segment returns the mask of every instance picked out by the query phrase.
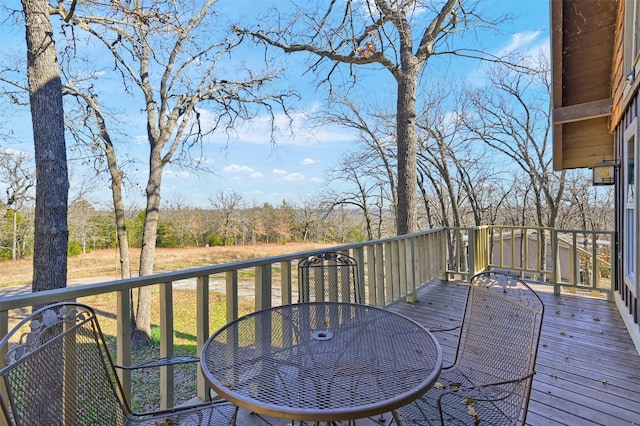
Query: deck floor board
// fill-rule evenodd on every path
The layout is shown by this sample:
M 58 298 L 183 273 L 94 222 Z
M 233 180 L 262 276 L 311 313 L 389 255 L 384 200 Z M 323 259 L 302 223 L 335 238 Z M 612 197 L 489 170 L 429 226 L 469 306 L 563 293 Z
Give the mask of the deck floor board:
M 545 313 L 537 363 L 537 373 L 534 379 L 527 424 L 532 426 L 583 425 L 640 425 L 640 357 L 626 329 L 615 304 L 599 299 L 570 294 L 554 295 L 551 287 L 535 285 L 535 288 L 545 305 Z M 432 329 L 446 324 L 455 323 L 461 314 L 466 285 L 458 282 L 443 282 L 436 280 L 418 291 L 418 302 L 411 304 L 401 301 L 391 305 L 389 309 L 407 316 Z M 452 333 L 438 333 L 437 337 L 442 345 L 445 362 L 451 362 L 457 341 Z

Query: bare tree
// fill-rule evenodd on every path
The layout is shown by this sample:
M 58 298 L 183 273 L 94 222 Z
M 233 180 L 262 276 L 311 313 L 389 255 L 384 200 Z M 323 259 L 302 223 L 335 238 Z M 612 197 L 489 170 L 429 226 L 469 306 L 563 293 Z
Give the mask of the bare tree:
M 431 181 L 439 181 L 441 185 L 433 185 L 444 190 L 439 195 L 445 198 L 444 206 L 449 210 L 454 227 L 458 228 L 462 225 L 462 221 L 459 202 L 459 187 L 456 181 L 456 173 L 455 164 L 451 163 L 455 156 L 456 147 L 452 144 L 455 136 L 447 133 L 450 129 L 440 126 L 435 122 L 434 117 L 425 122 L 421 122 L 419 125 L 424 134 L 424 139 L 422 139 L 418 150 L 418 157 L 421 169 L 427 175 L 429 175 Z M 445 211 L 442 211 L 442 217 L 450 216 Z M 432 174 L 431 169 L 437 173 L 435 177 Z
M 71 203 L 69 207 L 70 237 L 70 241 L 77 241 L 81 244 L 82 252 L 83 254 L 87 252 L 89 241 L 91 237 L 96 231 L 92 228 L 92 224 L 91 220 L 95 215 L 95 208 L 87 201 L 82 198 Z
M 456 55 L 479 58 L 488 56 L 475 49 L 453 48 L 455 36 L 479 22 L 485 27 L 494 25 L 497 21 L 491 22 L 480 17 L 476 1 L 454 0 L 428 2 L 413 0 L 400 2 L 388 0 L 374 0 L 367 2 L 348 0 L 344 2 L 299 2 L 295 4 L 295 15 L 284 17 L 282 12 L 270 15 L 278 17 L 279 22 L 274 23 L 267 18 L 260 22 L 268 22 L 269 29 L 257 29 L 235 28 L 238 33 L 251 35 L 258 41 L 280 49 L 286 53 L 305 52 L 317 59 L 308 66 L 310 70 L 319 74 L 324 73 L 321 81 L 330 83 L 338 74 L 339 64 L 345 64 L 349 67 L 348 74 L 356 78 L 355 66 L 379 65 L 392 75 L 396 87 L 396 119 L 398 208 L 396 213 L 397 233 L 404 234 L 417 230 L 416 155 L 417 140 L 416 131 L 416 98 L 418 83 L 429 59 L 435 55 Z M 327 68 L 322 67 L 328 61 Z
M 110 177 L 112 197 L 115 217 L 116 231 L 120 261 L 121 278 L 131 278 L 131 264 L 125 214 L 126 210 L 123 197 L 123 183 L 125 174 L 119 164 L 111 133 L 109 130 L 107 118 L 103 112 L 98 96 L 93 93 L 91 88 L 83 90 L 68 80 L 64 87 L 64 93 L 78 101 L 81 116 L 74 120 L 70 120 L 69 130 L 77 142 L 77 146 L 84 146 L 91 152 L 90 157 L 94 159 L 94 164 L 97 173 L 101 173 L 106 159 L 106 168 Z
M 182 196 L 178 195 L 173 197 L 169 204 L 163 211 L 162 220 L 167 222 L 171 230 L 172 236 L 178 243 L 180 247 L 194 246 L 199 247 L 205 245 L 205 239 L 210 228 L 210 224 L 207 217 L 211 215 L 200 208 L 191 207 Z
M 323 202 L 321 196 L 306 199 L 302 202 L 302 206 L 298 211 L 298 222 L 300 225 L 299 231 L 302 241 L 309 241 L 318 242 L 319 240 L 321 223 L 322 207 Z
M 272 217 L 271 228 L 274 235 L 275 242 L 280 243 L 285 243 L 290 240 L 292 233 L 295 228 L 295 221 L 294 206 L 283 200 L 281 204 L 273 211 L 274 215 Z
M 536 58 L 536 64 L 517 69 L 504 65 L 495 65 L 487 70 L 487 85 L 482 88 L 468 91 L 467 95 L 473 110 L 464 115 L 466 126 L 473 136 L 515 163 L 529 182 L 528 186 L 534 195 L 535 219 L 537 226 L 555 226 L 560 201 L 563 197 L 565 170 L 556 176 L 552 169 L 550 105 L 548 101 L 550 93 L 550 72 L 548 60 L 541 56 Z M 525 58 L 521 61 L 526 64 L 531 63 L 531 58 Z
M 362 171 L 370 176 L 377 175 L 380 181 L 387 181 L 386 189 L 381 188 L 384 194 L 390 193 L 388 198 L 395 218 L 398 202 L 396 179 L 397 166 L 395 153 L 396 149 L 395 138 L 395 128 L 393 115 L 382 111 L 371 113 L 365 112 L 370 108 L 363 102 L 355 102 L 346 98 L 341 98 L 333 101 L 327 110 L 321 113 L 321 122 L 334 124 L 358 131 L 358 138 L 363 146 L 359 151 L 361 159 L 358 161 L 369 162 L 371 167 Z
M 560 214 L 558 228 L 565 229 L 606 230 L 614 228 L 613 217 L 613 189 L 611 186 L 599 187 L 594 187 L 590 176 L 582 170 L 571 170 L 568 174 Z
M 13 260 L 17 260 L 20 257 L 18 243 L 19 236 L 18 229 L 18 212 L 24 204 L 32 198 L 31 190 L 34 184 L 35 179 L 35 175 L 26 153 L 13 151 L 5 149 L 0 149 L 0 178 L 6 186 L 6 208 L 11 211 L 12 227 L 12 246 L 11 251 Z
M 27 73 L 35 152 L 36 178 L 36 192 L 33 276 L 32 290 L 36 291 L 65 287 L 67 279 L 67 247 L 68 239 L 67 206 L 69 183 L 68 179 L 64 127 L 64 117 L 62 97 L 62 86 L 56 54 L 55 42 L 50 17 L 52 12 L 46 0 L 22 0 L 25 22 L 27 49 Z
M 434 191 L 446 199 L 440 203 L 442 225 L 458 227 L 473 224 L 477 226 L 483 224 L 483 217 L 486 211 L 499 207 L 492 205 L 496 200 L 487 196 L 493 185 L 499 185 L 500 168 L 490 167 L 496 161 L 485 146 L 474 145 L 465 132 L 463 123 L 464 112 L 458 109 L 460 95 L 449 85 L 440 84 L 428 91 L 423 102 L 425 106 L 418 118 L 419 139 L 418 154 L 418 166 L 419 174 L 425 176 L 434 187 Z M 451 105 L 454 110 L 447 110 Z
M 220 220 L 218 226 L 218 233 L 223 237 L 225 245 L 237 244 L 237 237 L 241 230 L 241 220 L 240 211 L 243 206 L 243 200 L 241 195 L 235 192 L 228 192 L 220 191 L 215 198 L 209 200 L 216 211 Z
M 274 104 L 284 108 L 284 100 L 288 94 L 266 93 L 266 84 L 276 77 L 276 73 L 268 71 L 258 73 L 252 69 L 243 70 L 234 63 L 233 74 L 225 75 L 226 61 L 240 42 L 232 36 L 216 33 L 216 23 L 212 21 L 217 15 L 213 8 L 216 0 L 200 2 L 159 0 L 148 5 L 140 0 L 125 2 L 89 0 L 79 4 L 72 21 L 74 29 L 81 28 L 91 34 L 112 54 L 126 91 L 137 90 L 141 94 L 146 120 L 149 149 L 145 215 L 139 273 L 142 277 L 153 273 L 161 194 L 162 174 L 168 164 L 200 164 L 189 152 L 220 127 L 231 128 L 238 118 L 248 119 L 258 111 L 250 105 L 264 108 L 273 115 Z M 150 337 L 150 311 L 151 287 L 145 287 L 139 291 L 133 344 L 145 343 Z M 201 114 L 207 107 L 213 114 Z
M 357 152 L 343 157 L 337 166 L 330 171 L 330 180 L 338 180 L 342 183 L 347 183 L 347 188 L 341 186 L 339 191 L 331 190 L 324 194 L 324 198 L 330 203 L 332 209 L 337 206 L 346 207 L 356 207 L 363 214 L 367 239 L 381 238 L 384 203 L 385 196 L 384 191 L 388 184 L 376 176 L 376 168 L 375 157 L 361 155 Z
M 266 238 L 267 232 L 265 222 L 264 212 L 264 208 L 261 208 L 255 205 L 253 205 L 247 212 L 248 219 L 247 219 L 250 230 L 251 238 L 251 243 L 255 244 L 259 242 L 263 242 Z
M 71 61 L 77 57 L 75 49 L 62 47 L 60 55 L 65 66 L 59 69 L 63 79 L 63 95 L 77 100 L 77 106 L 67 101 L 65 116 L 65 126 L 77 144 L 70 146 L 71 153 L 77 153 L 80 147 L 79 158 L 73 158 L 73 154 L 69 161 L 79 159 L 84 165 L 92 160 L 97 174 L 102 173 L 105 166 L 111 177 L 111 186 L 113 198 L 122 277 L 131 278 L 131 270 L 125 222 L 125 210 L 122 197 L 124 173 L 119 166 L 107 120 L 102 110 L 98 97 L 93 90 L 98 75 L 95 71 L 87 70 L 80 72 L 81 78 L 71 75 Z M 20 81 L 19 69 L 12 69 L 12 74 L 18 75 L 14 78 L 0 76 L 0 81 L 16 88 L 16 91 L 6 93 L 11 97 L 13 104 L 22 104 L 22 93 L 27 92 L 27 88 Z M 85 180 L 80 190 L 76 195 L 77 199 L 68 201 L 68 205 L 72 205 L 77 201 L 83 199 L 91 190 L 95 189 L 95 180 Z M 64 2 L 59 2 L 55 9 L 51 9 L 51 14 L 59 14 L 68 22 L 71 18 L 73 13 L 66 11 Z M 75 10 L 76 1 L 71 1 L 70 9 Z M 71 41 L 76 43 L 75 32 Z M 85 59 L 85 63 L 91 62 Z

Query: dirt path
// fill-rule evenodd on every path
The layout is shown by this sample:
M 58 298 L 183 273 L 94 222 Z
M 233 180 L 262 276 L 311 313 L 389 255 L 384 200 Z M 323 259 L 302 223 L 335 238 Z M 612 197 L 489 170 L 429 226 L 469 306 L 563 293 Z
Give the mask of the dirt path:
M 329 244 L 311 243 L 289 243 L 284 245 L 280 244 L 266 244 L 220 247 L 203 247 L 170 249 L 160 248 L 156 249 L 156 269 L 158 273 L 172 270 L 193 268 L 207 265 L 227 263 L 254 258 L 268 257 L 281 254 L 294 253 L 326 247 Z M 118 255 L 115 249 L 97 250 L 92 252 L 68 258 L 68 264 L 69 286 L 96 283 L 117 280 L 119 275 Z M 32 275 L 32 259 L 28 258 L 17 261 L 8 261 L 0 262 L 0 296 L 10 296 L 30 292 L 31 288 L 30 280 Z M 239 296 L 254 295 L 253 282 L 239 282 Z M 210 287 L 212 291 L 225 292 L 225 280 L 211 278 Z M 174 283 L 174 288 L 181 289 L 195 289 L 195 278 Z M 139 249 L 131 249 L 132 265 L 139 261 Z M 274 286 L 274 294 L 280 295 L 280 289 Z

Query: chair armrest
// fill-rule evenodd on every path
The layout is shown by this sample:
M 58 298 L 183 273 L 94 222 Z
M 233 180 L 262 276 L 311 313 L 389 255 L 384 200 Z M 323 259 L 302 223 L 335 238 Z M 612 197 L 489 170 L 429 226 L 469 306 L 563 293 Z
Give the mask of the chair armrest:
M 194 356 L 171 356 L 152 360 L 135 365 L 127 366 L 115 365 L 115 367 L 124 370 L 133 370 L 166 366 L 184 364 L 190 363 L 199 362 L 199 358 Z
M 455 330 L 460 329 L 461 325 L 458 325 L 448 328 L 433 329 L 429 329 L 429 331 L 433 333 L 444 332 L 454 331 Z
M 432 333 L 438 333 L 449 332 L 462 329 L 461 328 L 461 324 L 452 327 L 446 328 L 433 329 L 429 328 L 428 330 Z M 443 364 L 442 370 L 447 370 L 452 368 L 456 366 L 456 363 L 455 358 L 449 365 L 445 365 Z M 459 335 L 460 331 L 458 331 L 457 335 L 452 335 L 457 339 L 459 339 Z

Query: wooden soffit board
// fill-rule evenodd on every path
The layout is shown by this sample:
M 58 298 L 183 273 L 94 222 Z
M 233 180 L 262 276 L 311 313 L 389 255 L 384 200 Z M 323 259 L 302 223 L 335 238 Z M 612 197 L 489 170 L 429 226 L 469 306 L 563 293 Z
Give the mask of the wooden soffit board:
M 610 129 L 610 118 L 612 109 L 611 80 L 613 61 L 617 5 L 617 0 L 550 0 L 551 16 L 552 93 L 553 117 L 553 140 L 554 170 L 562 170 L 572 168 L 590 167 L 606 159 L 612 159 L 614 151 L 614 136 Z

